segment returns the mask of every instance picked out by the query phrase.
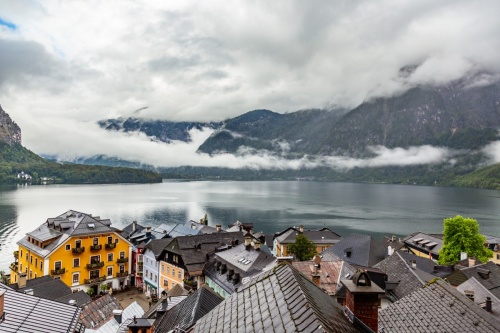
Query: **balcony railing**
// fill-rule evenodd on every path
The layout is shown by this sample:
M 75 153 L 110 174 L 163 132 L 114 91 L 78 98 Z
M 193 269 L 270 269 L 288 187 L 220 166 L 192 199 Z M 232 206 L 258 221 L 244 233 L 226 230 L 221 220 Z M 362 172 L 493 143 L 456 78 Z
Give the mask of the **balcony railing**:
M 88 269 L 102 268 L 104 266 L 104 262 L 102 261 L 100 262 L 88 264 L 86 266 L 87 270 Z
M 102 249 L 102 245 L 100 244 L 96 245 L 94 245 L 90 246 L 90 250 L 94 252 L 97 251 L 98 251 Z
M 116 273 L 116 277 L 124 277 L 128 276 L 128 271 L 123 271 L 125 272 L 118 272 Z
M 116 248 L 116 243 L 109 243 L 105 244 L 105 249 L 112 249 Z
M 124 258 L 119 258 L 115 261 L 118 263 L 127 263 L 128 261 L 128 257 Z
M 16 272 L 18 272 L 18 264 L 16 263 L 11 263 L 10 265 L 10 269 Z
M 143 276 L 143 273 L 141 272 L 136 272 L 136 276 L 141 277 Z
M 19 253 L 18 251 L 14 251 L 13 254 L 14 258 L 17 259 L 18 259 Z
M 57 269 L 51 270 L 51 275 L 60 275 L 65 273 L 65 268 L 59 268 L 61 269 Z
M 85 248 L 86 247 L 75 247 L 77 248 L 72 248 L 72 253 L 75 254 L 80 254 L 84 252 Z
M 100 277 L 88 279 L 84 279 L 84 284 L 93 284 L 105 281 L 106 279 L 105 275 Z

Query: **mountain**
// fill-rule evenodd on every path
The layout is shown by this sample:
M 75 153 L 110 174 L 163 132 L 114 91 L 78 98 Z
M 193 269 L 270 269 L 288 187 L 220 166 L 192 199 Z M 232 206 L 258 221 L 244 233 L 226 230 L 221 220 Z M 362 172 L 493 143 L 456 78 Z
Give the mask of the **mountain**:
M 153 140 L 158 140 L 166 143 L 170 143 L 173 141 L 179 141 L 190 142 L 190 138 L 189 131 L 193 129 L 202 130 L 200 129 L 207 128 L 216 129 L 222 126 L 222 122 L 211 122 L 207 123 L 199 122 L 177 122 L 154 120 L 149 120 L 140 118 L 130 117 L 125 119 L 120 117 L 121 118 L 102 120 L 98 122 L 99 126 L 104 129 L 109 130 L 128 132 L 140 132 L 144 133 Z
M 21 145 L 21 130 L 11 119 L 9 115 L 0 107 L 0 184 L 3 184 L 27 181 L 34 182 L 39 182 L 42 177 L 50 178 L 59 183 L 148 183 L 161 182 L 162 178 L 155 172 L 138 169 L 118 167 L 111 167 L 73 164 L 62 164 L 46 160 L 27 149 Z M 21 174 L 25 175 L 24 179 L 18 176 Z
M 17 144 L 21 144 L 21 131 L 18 125 L 14 122 L 12 120 L 6 112 L 2 108 L 0 104 L 0 140 L 10 145 Z

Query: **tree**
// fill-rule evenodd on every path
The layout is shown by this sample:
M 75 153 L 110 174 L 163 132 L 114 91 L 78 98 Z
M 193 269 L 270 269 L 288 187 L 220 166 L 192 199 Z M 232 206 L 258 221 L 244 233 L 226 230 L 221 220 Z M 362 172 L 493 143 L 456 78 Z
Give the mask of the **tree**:
M 300 234 L 295 237 L 295 242 L 288 246 L 288 252 L 294 255 L 299 261 L 303 261 L 311 259 L 315 255 L 317 254 L 316 247 L 313 242 L 308 239 L 305 235 Z
M 453 264 L 459 261 L 461 252 L 465 252 L 470 257 L 477 257 L 480 261 L 485 262 L 491 257 L 493 256 L 493 252 L 484 245 L 486 240 L 486 238 L 479 233 L 479 224 L 475 219 L 467 218 L 457 215 L 456 217 L 444 219 L 444 239 L 443 246 L 439 253 L 439 264 Z

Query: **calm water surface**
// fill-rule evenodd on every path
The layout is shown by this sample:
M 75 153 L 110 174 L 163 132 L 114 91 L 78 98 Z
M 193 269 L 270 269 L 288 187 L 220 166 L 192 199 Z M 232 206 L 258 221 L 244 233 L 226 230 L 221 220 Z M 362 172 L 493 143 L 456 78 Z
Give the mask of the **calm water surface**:
M 500 191 L 469 189 L 373 184 L 302 182 L 243 182 L 225 181 L 213 182 L 208 181 L 186 182 L 167 181 L 160 184 L 132 185 L 69 185 L 23 186 L 12 188 L 0 188 L 0 269 L 8 271 L 8 264 L 13 261 L 12 252 L 17 248 L 15 243 L 27 232 L 34 229 L 48 218 L 57 216 L 71 209 L 111 219 L 114 227 L 122 228 L 135 220 L 144 225 L 158 225 L 164 222 L 184 222 L 191 219 L 197 220 L 207 213 L 210 225 L 221 224 L 225 227 L 237 220 L 254 223 L 256 232 L 274 233 L 289 226 L 303 225 L 307 228 L 327 227 L 344 236 L 354 232 L 369 234 L 378 238 L 392 234 L 400 236 L 419 231 L 434 233 L 442 232 L 443 218 L 459 215 L 476 218 L 479 222 L 482 234 L 500 235 Z

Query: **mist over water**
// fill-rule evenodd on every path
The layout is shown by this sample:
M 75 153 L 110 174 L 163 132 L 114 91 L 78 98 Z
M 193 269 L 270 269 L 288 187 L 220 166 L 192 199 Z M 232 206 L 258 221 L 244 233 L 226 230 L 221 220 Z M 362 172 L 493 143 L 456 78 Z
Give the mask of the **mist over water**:
M 74 185 L 22 186 L 11 188 L 0 188 L 0 269 L 9 272 L 9 265 L 13 260 L 12 252 L 17 249 L 16 242 L 28 232 L 45 222 L 47 218 L 59 215 L 70 209 L 110 219 L 114 227 L 122 228 L 134 221 L 146 226 L 152 226 L 167 222 L 185 222 L 189 220 L 198 220 L 207 213 L 210 225 L 221 224 L 225 227 L 237 220 L 254 223 L 254 230 L 272 234 L 291 226 L 303 225 L 308 228 L 328 227 L 343 236 L 353 233 L 363 233 L 379 238 L 392 235 L 402 236 L 418 231 L 441 233 L 444 218 L 460 215 L 477 219 L 483 234 L 500 235 L 500 191 L 396 185 L 306 182 L 272 182 L 200 181 L 186 182 L 166 181 L 160 184 Z

